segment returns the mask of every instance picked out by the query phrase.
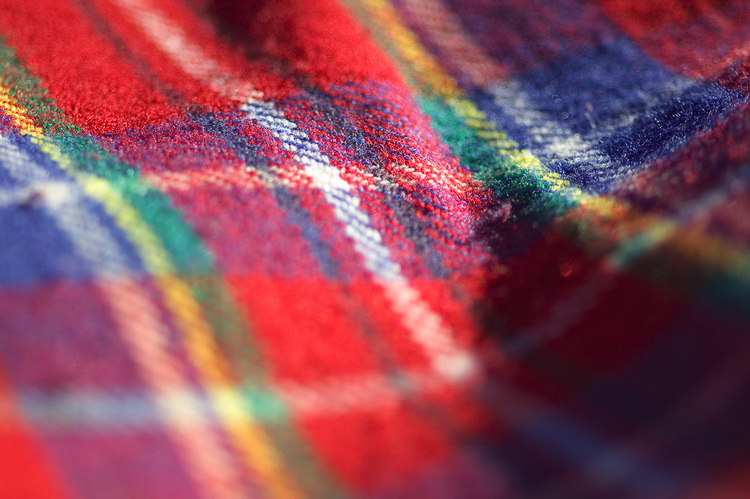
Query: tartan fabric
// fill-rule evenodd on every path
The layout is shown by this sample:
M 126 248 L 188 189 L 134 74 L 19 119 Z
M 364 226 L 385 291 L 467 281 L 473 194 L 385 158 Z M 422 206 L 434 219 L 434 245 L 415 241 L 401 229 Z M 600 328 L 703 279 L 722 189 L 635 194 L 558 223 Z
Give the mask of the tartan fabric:
M 750 223 L 750 6 L 743 0 L 63 0 L 0 0 L 0 496 L 11 498 L 301 498 L 737 498 L 750 496 Z

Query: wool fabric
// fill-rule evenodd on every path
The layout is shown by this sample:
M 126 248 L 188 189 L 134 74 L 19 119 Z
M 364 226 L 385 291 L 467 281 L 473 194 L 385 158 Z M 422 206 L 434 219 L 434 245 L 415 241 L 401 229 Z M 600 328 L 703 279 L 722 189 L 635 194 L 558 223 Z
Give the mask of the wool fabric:
M 750 496 L 750 3 L 738 0 L 0 0 L 0 498 L 399 498 L 737 498 Z

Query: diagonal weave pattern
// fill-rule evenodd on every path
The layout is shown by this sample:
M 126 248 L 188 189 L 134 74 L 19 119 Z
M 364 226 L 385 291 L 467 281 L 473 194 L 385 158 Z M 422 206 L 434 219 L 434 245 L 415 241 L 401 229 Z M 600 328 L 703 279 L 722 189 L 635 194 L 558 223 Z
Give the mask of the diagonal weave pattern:
M 648 498 L 735 498 L 750 495 L 750 305 L 750 6 L 743 0 L 111 0 L 0 0 L 0 497 L 17 498 Z

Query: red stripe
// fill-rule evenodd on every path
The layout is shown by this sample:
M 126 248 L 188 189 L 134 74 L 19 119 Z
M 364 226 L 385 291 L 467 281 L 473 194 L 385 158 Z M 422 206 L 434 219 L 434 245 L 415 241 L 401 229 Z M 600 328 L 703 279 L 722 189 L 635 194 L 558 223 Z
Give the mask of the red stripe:
M 229 276 L 228 280 L 238 300 L 245 308 L 254 326 L 254 333 L 260 343 L 276 377 L 301 382 L 327 381 L 330 377 L 345 378 L 352 375 L 379 373 L 382 368 L 373 356 L 370 346 L 354 321 L 361 319 L 355 305 L 347 297 L 345 288 L 322 278 L 296 279 L 292 280 L 263 276 Z
M 356 492 L 373 491 L 393 483 L 401 483 L 433 464 L 445 459 L 453 452 L 451 443 L 447 439 L 442 429 L 426 421 L 415 411 L 409 407 L 396 405 L 383 407 L 375 411 L 362 412 L 354 410 L 344 415 L 300 421 L 299 425 L 305 437 L 325 465 L 347 486 Z
M 452 155 L 441 149 L 426 119 L 400 89 L 384 89 L 382 95 L 359 95 L 355 92 L 343 94 L 335 89 L 327 89 L 337 109 L 349 122 L 335 130 L 321 120 L 319 113 L 298 104 L 288 114 L 320 147 L 336 165 L 346 165 L 341 175 L 354 185 L 371 184 L 368 177 L 362 174 L 367 168 L 357 159 L 357 155 L 341 144 L 345 133 L 355 137 L 362 131 L 378 129 L 365 138 L 373 155 L 373 163 L 385 170 L 386 177 L 403 190 L 403 197 L 373 189 L 360 194 L 363 200 L 362 207 L 369 214 L 373 224 L 383 236 L 395 259 L 401 264 L 407 276 L 424 275 L 424 263 L 417 255 L 411 242 L 386 203 L 386 196 L 392 196 L 389 201 L 407 200 L 406 215 L 421 223 L 433 246 L 447 265 L 458 271 L 464 270 L 486 254 L 481 246 L 475 245 L 470 248 L 457 242 L 472 238 L 472 223 L 480 210 L 487 208 L 488 197 L 481 197 L 482 189 Z M 383 109 L 365 103 L 367 98 L 376 99 Z M 420 151 L 422 157 L 415 157 L 414 151 Z
M 750 186 L 745 179 L 744 186 L 741 181 L 736 183 L 726 197 L 714 207 L 706 211 L 704 215 L 693 220 L 689 227 L 699 234 L 711 233 L 718 234 L 727 241 L 732 241 L 739 245 L 746 247 L 750 242 L 750 217 L 738 217 L 737 213 L 750 213 Z
M 0 28 L 8 44 L 13 47 L 24 65 L 40 78 L 55 102 L 75 124 L 92 133 L 116 132 L 160 122 L 177 116 L 178 110 L 169 106 L 164 98 L 142 81 L 132 68 L 117 54 L 115 50 L 91 25 L 80 11 L 69 0 L 38 0 L 31 2 L 19 2 L 12 0 L 0 0 Z
M 12 396 L 9 392 L 3 376 L 0 371 L 0 447 L 2 454 L 0 461 L 0 495 L 9 498 L 45 498 L 53 499 L 70 497 L 63 482 L 50 461 L 32 435 L 15 415 L 12 408 L 5 403 Z
M 227 276 L 237 298 L 254 324 L 254 334 L 264 346 L 264 352 L 277 376 L 303 382 L 323 381 L 330 376 L 345 380 L 346 376 L 380 374 L 389 366 L 431 373 L 431 366 L 422 347 L 411 340 L 399 317 L 391 310 L 378 285 L 370 281 L 357 279 L 344 283 L 331 282 L 323 277 L 311 276 L 305 279 L 250 275 L 238 276 Z M 413 283 L 415 288 L 454 331 L 456 342 L 464 348 L 476 342 L 474 325 L 465 318 L 463 308 L 455 303 L 444 288 L 427 281 Z
M 713 77 L 739 58 L 750 55 L 750 48 L 747 41 L 750 34 L 750 11 L 745 0 L 663 0 L 651 2 L 635 2 L 631 0 L 599 0 L 600 4 L 610 17 L 627 33 L 632 37 L 649 56 L 662 62 L 670 69 L 692 77 Z
M 148 3 L 154 7 L 156 12 L 178 27 L 190 44 L 197 46 L 209 58 L 219 62 L 224 70 L 233 77 L 247 81 L 268 98 L 277 98 L 286 95 L 294 89 L 291 83 L 273 73 L 265 62 L 251 57 L 244 57 L 241 50 L 236 47 L 231 47 L 221 41 L 206 20 L 197 18 L 191 10 L 181 3 L 167 0 L 152 0 Z M 213 109 L 224 109 L 236 107 L 235 103 L 211 89 L 205 83 L 186 73 L 179 65 L 152 43 L 151 39 L 123 9 L 106 0 L 94 0 L 93 3 L 114 32 L 122 38 L 131 51 L 149 66 L 150 70 L 169 86 L 178 91 L 187 102 Z M 248 53 L 254 52 L 248 47 Z
M 658 2 L 634 2 L 630 0 L 599 0 L 599 2 L 611 16 L 621 21 L 631 34 L 638 37 L 644 36 L 653 31 L 680 26 L 700 19 L 731 3 L 726 0 L 662 0 Z
M 685 306 L 678 296 L 638 278 L 623 274 L 614 279 L 610 286 L 599 292 L 594 303 L 584 311 L 581 317 L 556 338 L 552 338 L 540 349 L 549 357 L 568 364 L 580 372 L 585 372 L 587 378 L 625 371 L 630 364 L 642 358 L 669 328 L 676 318 L 687 313 Z
M 344 10 L 330 2 L 318 2 L 322 11 L 297 2 L 282 2 L 262 6 L 261 12 L 272 9 L 272 20 L 263 28 L 272 32 L 285 16 L 294 16 L 304 9 L 307 14 L 317 19 L 321 16 L 326 17 L 325 24 L 333 20 L 347 32 L 349 37 L 357 36 L 358 50 L 379 54 L 388 70 L 378 65 L 369 64 L 362 66 L 361 54 L 355 53 L 353 58 L 345 45 L 334 41 L 339 34 L 339 27 L 331 33 L 318 33 L 315 37 L 315 43 L 328 43 L 332 51 L 344 53 L 352 59 L 345 63 L 340 61 L 331 66 L 321 66 L 311 73 L 315 77 L 321 76 L 324 67 L 334 71 L 326 76 L 325 82 L 348 81 L 355 73 L 364 78 L 387 78 L 393 83 L 400 83 L 392 68 L 378 49 L 371 45 L 367 36 L 354 22 Z M 170 0 L 157 0 L 152 3 L 191 36 L 189 40 L 197 44 L 213 58 L 227 65 L 235 76 L 248 78 L 260 89 L 276 98 L 281 98 L 290 91 L 291 87 L 283 88 L 283 84 L 258 61 L 250 61 L 250 75 L 247 69 L 247 61 L 231 51 L 212 35 L 207 26 L 190 11 Z M 192 88 L 187 77 L 174 78 L 180 72 L 156 47 L 145 41 L 140 30 L 121 22 L 116 28 L 133 44 L 133 50 L 142 54 L 154 70 L 185 94 L 197 92 L 200 87 Z M 345 264 L 361 259 L 337 243 L 341 238 L 327 230 L 335 218 L 329 206 L 323 205 L 318 193 L 303 189 L 297 193 L 314 220 Z M 398 231 L 393 231 L 392 221 L 383 215 L 382 204 L 371 199 L 362 206 L 369 212 L 375 226 L 379 229 L 396 260 L 407 268 L 415 263 L 410 251 L 396 249 L 412 247 L 411 243 Z M 300 58 L 293 66 L 299 70 L 298 63 L 305 55 L 295 48 L 295 43 L 307 43 L 312 35 L 304 30 L 302 26 L 290 28 L 290 34 L 278 40 L 279 44 L 286 44 L 284 49 L 277 47 L 276 57 L 287 56 Z M 433 138 L 430 149 L 435 149 L 434 163 L 440 168 L 449 165 L 460 172 L 456 174 L 463 181 L 467 174 L 461 170 L 454 158 L 447 158 L 443 151 L 437 152 L 437 141 Z M 446 260 L 455 265 L 466 257 L 465 250 L 457 249 L 452 252 L 443 247 L 448 253 Z M 336 147 L 328 147 L 331 139 L 326 135 L 317 137 L 322 149 L 336 160 Z M 449 234 L 455 230 L 451 217 L 444 221 L 439 219 L 434 221 Z M 456 199 L 456 203 L 449 206 L 447 214 L 465 211 L 462 199 Z M 113 17 L 119 13 L 99 1 L 100 6 L 105 15 Z M 402 102 L 401 106 L 406 106 L 410 114 L 417 115 L 410 102 Z M 259 47 L 257 39 L 248 38 L 252 41 L 244 48 Z M 420 130 L 419 136 L 422 140 L 431 135 L 428 130 Z M 305 123 L 304 116 L 292 116 L 293 121 Z M 347 171 L 356 176 L 362 165 L 354 165 L 359 167 Z M 368 197 L 383 198 L 381 193 L 370 193 Z M 314 136 L 322 135 L 306 127 L 306 131 Z M 352 160 L 341 157 L 339 163 L 344 164 Z M 469 220 L 471 215 L 464 212 L 464 219 Z M 258 4 L 252 4 L 247 8 L 259 8 Z M 209 97 L 202 103 L 212 104 Z M 451 293 L 445 292 L 444 297 L 450 297 Z M 446 218 L 444 213 L 438 213 L 440 217 Z M 393 155 L 384 160 L 390 161 Z
M 526 342 L 533 350 L 541 350 L 554 359 L 562 359 L 577 367 L 594 372 L 609 372 L 621 367 L 639 355 L 660 329 L 666 327 L 679 311 L 678 298 L 667 291 L 625 274 L 607 274 L 601 268 L 601 259 L 588 255 L 561 236 L 551 234 L 531 246 L 522 254 L 504 261 L 504 265 L 487 284 L 485 296 L 489 299 L 489 309 L 503 319 L 504 329 L 516 333 L 503 335 L 502 342 Z M 632 314 L 633 309 L 639 310 L 639 314 Z M 623 302 L 633 306 L 622 307 Z
M 116 150 L 124 161 L 140 165 L 141 172 L 167 193 L 174 204 L 184 215 L 226 272 L 269 272 L 275 275 L 319 275 L 319 266 L 299 228 L 290 224 L 287 215 L 264 183 L 255 175 L 245 170 L 245 163 L 237 159 L 221 138 L 206 132 L 197 124 L 181 123 L 176 125 L 169 124 L 120 137 L 109 139 L 105 143 L 110 149 Z M 267 151 L 270 147 L 265 143 L 274 139 L 258 127 L 245 127 L 243 136 L 251 145 L 260 140 Z M 181 175 L 179 182 L 164 174 L 169 172 Z M 150 144 L 158 143 L 160 147 L 143 147 L 143 143 Z M 223 180 L 217 182 L 210 181 L 217 176 Z
M 249 51 L 259 49 L 270 57 L 288 61 L 292 71 L 306 75 L 319 85 L 330 84 L 344 84 L 353 81 L 375 80 L 385 83 L 402 84 L 402 79 L 380 48 L 374 44 L 367 33 L 336 0 L 228 0 L 216 3 L 212 12 L 218 25 L 232 34 L 235 44 Z

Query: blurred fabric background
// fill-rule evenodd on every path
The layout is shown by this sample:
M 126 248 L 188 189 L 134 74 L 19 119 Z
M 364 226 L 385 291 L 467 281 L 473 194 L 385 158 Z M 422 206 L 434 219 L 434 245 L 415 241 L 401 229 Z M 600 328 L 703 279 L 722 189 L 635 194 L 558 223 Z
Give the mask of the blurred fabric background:
M 14 498 L 572 498 L 740 498 L 750 496 L 750 6 L 745 0 L 0 0 L 0 498 Z

